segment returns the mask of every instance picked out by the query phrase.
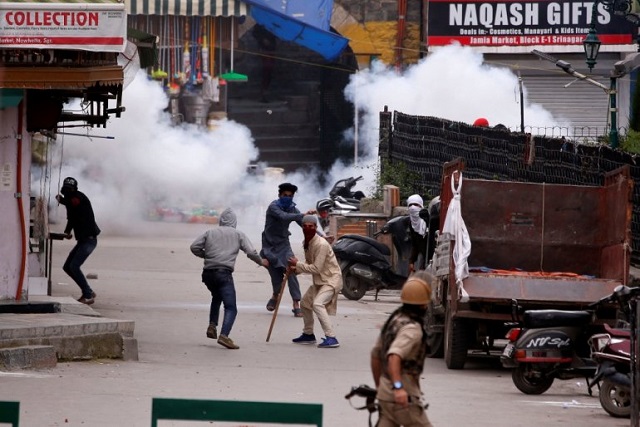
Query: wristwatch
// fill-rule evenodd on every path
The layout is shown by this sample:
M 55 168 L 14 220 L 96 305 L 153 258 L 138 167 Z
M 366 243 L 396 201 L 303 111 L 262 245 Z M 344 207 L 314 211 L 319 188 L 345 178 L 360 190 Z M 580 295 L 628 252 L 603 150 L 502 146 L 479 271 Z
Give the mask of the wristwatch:
M 393 382 L 393 388 L 394 390 L 398 390 L 403 388 L 403 385 L 401 381 L 397 381 Z

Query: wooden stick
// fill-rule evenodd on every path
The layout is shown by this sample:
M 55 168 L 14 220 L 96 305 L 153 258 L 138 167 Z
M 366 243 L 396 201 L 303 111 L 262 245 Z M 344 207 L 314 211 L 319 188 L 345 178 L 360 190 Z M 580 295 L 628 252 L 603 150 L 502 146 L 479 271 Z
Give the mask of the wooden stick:
M 285 272 L 279 293 L 276 301 L 276 305 L 273 314 L 271 322 L 266 340 L 268 343 L 274 326 L 278 311 L 281 300 L 284 293 L 284 290 L 286 286 L 289 275 L 288 268 Z

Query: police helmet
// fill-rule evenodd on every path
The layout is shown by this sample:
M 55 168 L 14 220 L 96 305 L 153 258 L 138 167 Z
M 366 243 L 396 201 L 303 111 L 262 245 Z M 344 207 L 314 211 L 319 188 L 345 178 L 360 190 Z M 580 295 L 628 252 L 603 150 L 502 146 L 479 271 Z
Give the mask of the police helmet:
M 409 277 L 403 286 L 400 295 L 402 303 L 414 305 L 427 305 L 431 300 L 431 284 L 434 280 L 433 275 L 424 271 L 418 271 Z

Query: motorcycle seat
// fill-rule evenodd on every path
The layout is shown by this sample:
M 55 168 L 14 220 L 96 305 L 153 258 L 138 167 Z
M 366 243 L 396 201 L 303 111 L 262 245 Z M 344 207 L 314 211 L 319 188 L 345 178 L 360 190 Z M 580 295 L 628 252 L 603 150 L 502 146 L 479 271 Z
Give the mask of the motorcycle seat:
M 580 327 L 591 323 L 592 317 L 592 313 L 585 311 L 544 310 L 529 310 L 524 312 L 523 321 L 524 326 L 528 328 L 539 328 L 561 326 L 573 326 Z
M 371 245 L 385 256 L 390 256 L 390 250 L 388 246 L 370 237 L 353 234 L 347 234 L 340 237 L 340 239 L 351 239 L 360 241 L 365 242 Z
M 628 329 L 622 329 L 614 328 L 609 325 L 605 323 L 604 326 L 605 331 L 610 335 L 615 337 L 630 338 L 630 332 L 632 332 Z

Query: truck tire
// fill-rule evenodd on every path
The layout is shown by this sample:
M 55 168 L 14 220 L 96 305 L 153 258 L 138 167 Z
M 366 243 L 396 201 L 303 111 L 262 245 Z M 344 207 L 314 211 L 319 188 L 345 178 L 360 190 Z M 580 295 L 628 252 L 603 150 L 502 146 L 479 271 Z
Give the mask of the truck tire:
M 434 331 L 430 331 L 431 327 L 443 326 L 441 316 L 436 316 L 434 313 L 433 303 L 431 301 L 427 307 L 427 311 L 425 317 L 425 324 L 427 332 L 427 336 L 426 338 L 428 346 L 426 356 L 429 358 L 442 358 L 444 355 L 444 333 L 440 331 L 436 332 Z
M 347 299 L 354 300 L 359 300 L 364 296 L 368 289 L 367 283 L 350 273 L 349 268 L 351 266 L 347 266 L 343 271 L 343 284 L 342 293 Z
M 468 350 L 468 323 L 466 319 L 454 318 L 451 312 L 450 306 L 447 305 L 444 338 L 444 356 L 446 365 L 448 369 L 463 369 L 466 361 Z
M 631 408 L 631 392 L 629 388 L 620 386 L 605 378 L 600 386 L 599 399 L 602 407 L 610 416 L 617 418 L 630 418 Z
M 526 364 L 521 364 L 512 370 L 512 379 L 514 384 L 522 393 L 530 395 L 538 395 L 543 393 L 549 389 L 554 382 L 554 378 L 545 376 L 532 375 L 531 372 L 530 366 Z

